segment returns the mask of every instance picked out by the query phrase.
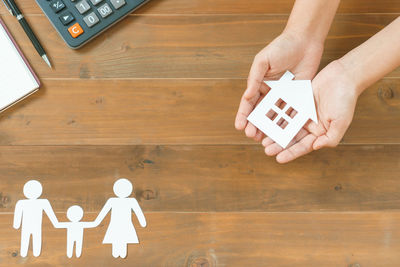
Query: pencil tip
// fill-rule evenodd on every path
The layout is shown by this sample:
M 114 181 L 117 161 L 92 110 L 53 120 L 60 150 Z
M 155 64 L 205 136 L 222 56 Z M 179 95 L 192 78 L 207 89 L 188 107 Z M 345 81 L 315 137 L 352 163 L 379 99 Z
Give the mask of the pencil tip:
M 43 55 L 42 57 L 43 59 L 50 68 L 52 68 L 52 66 L 47 56 L 48 55 Z

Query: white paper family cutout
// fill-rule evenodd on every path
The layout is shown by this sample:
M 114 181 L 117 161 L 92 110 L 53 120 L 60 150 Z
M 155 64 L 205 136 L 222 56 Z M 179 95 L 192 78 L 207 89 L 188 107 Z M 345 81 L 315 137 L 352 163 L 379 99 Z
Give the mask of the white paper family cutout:
M 67 228 L 67 255 L 70 259 L 73 255 L 73 249 L 75 244 L 75 253 L 76 257 L 80 257 L 82 252 L 83 236 L 84 228 L 96 228 L 111 210 L 111 219 L 102 244 L 112 244 L 112 254 L 115 258 L 119 257 L 124 258 L 127 256 L 127 244 L 139 242 L 135 229 L 132 222 L 132 211 L 135 213 L 142 227 L 146 227 L 146 219 L 136 199 L 134 198 L 129 198 L 133 189 L 131 182 L 125 178 L 121 178 L 114 183 L 113 190 L 116 196 L 108 200 L 94 222 L 81 222 L 84 213 L 81 207 L 75 205 L 70 207 L 67 212 L 67 217 L 71 222 L 58 222 L 57 218 L 48 200 L 46 199 L 39 199 L 42 193 L 42 185 L 37 180 L 30 180 L 24 186 L 23 193 L 27 199 L 17 201 L 15 209 L 13 227 L 17 229 L 21 228 L 21 241 L 20 256 L 27 257 L 30 238 L 32 236 L 33 255 L 36 257 L 40 256 L 42 241 L 42 223 L 43 211 L 47 215 L 55 228 Z
M 54 226 L 57 226 L 58 221 L 49 201 L 46 199 L 39 199 L 42 193 L 42 186 L 37 180 L 31 180 L 24 185 L 23 192 L 27 199 L 17 201 L 15 209 L 13 227 L 18 230 L 21 226 L 21 241 L 20 254 L 22 257 L 26 257 L 28 252 L 30 237 L 32 236 L 33 255 L 36 257 L 40 256 L 42 241 L 42 221 L 43 211 L 45 212 Z
M 314 122 L 318 123 L 312 87 L 310 80 L 293 80 L 294 76 L 290 71 L 286 71 L 284 75 L 277 81 L 264 81 L 271 89 L 248 117 L 247 119 L 255 126 L 274 141 L 282 147 L 285 148 L 301 129 L 310 118 Z

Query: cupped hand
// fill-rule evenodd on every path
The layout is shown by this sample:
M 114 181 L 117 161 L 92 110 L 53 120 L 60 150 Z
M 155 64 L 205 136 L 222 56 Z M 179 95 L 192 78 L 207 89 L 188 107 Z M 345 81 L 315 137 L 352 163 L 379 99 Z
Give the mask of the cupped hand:
M 245 131 L 246 136 L 260 142 L 265 135 L 247 120 L 248 116 L 267 93 L 270 90 L 263 80 L 278 80 L 288 69 L 295 75 L 296 79 L 312 79 L 317 71 L 319 66 L 323 50 L 323 44 L 311 41 L 308 39 L 289 32 L 284 32 L 256 55 L 252 64 L 247 83 L 247 87 L 241 99 L 235 122 L 236 129 Z
M 291 161 L 312 151 L 325 147 L 334 147 L 338 145 L 352 121 L 357 100 L 360 92 L 355 83 L 353 78 L 349 76 L 344 65 L 339 61 L 334 61 L 320 71 L 312 82 L 319 124 L 310 121 L 305 125 L 285 150 L 269 138 L 265 138 L 262 142 L 265 148 L 265 153 L 270 156 L 276 156 L 277 162 L 284 163 Z

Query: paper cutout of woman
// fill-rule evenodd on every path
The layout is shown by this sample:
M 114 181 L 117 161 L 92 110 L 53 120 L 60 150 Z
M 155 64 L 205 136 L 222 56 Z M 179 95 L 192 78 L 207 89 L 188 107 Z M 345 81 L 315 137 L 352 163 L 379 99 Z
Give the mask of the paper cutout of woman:
M 111 209 L 111 217 L 109 225 L 102 244 L 112 244 L 112 254 L 114 258 L 120 257 L 124 259 L 127 255 L 127 244 L 135 243 L 139 243 L 135 228 L 134 227 L 132 221 L 132 211 L 135 213 L 141 226 L 146 228 L 146 220 L 142 211 L 136 199 L 134 198 L 129 198 L 132 192 L 133 187 L 130 181 L 124 178 L 121 178 L 114 183 L 113 190 L 117 197 L 108 199 L 95 221 L 95 225 L 98 226 Z

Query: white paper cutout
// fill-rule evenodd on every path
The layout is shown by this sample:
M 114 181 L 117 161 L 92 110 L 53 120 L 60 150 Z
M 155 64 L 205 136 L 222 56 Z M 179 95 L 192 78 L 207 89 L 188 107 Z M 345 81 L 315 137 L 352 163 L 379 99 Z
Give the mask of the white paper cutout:
M 56 224 L 56 228 L 67 228 L 67 257 L 70 258 L 73 256 L 73 249 L 75 244 L 75 254 L 78 259 L 81 256 L 82 252 L 83 238 L 84 228 L 91 228 L 96 227 L 95 222 L 79 222 L 83 217 L 84 212 L 80 206 L 75 205 L 70 207 L 67 211 L 67 217 L 71 222 L 60 222 Z
M 32 236 L 33 255 L 36 257 L 40 256 L 42 241 L 42 221 L 43 211 L 45 212 L 54 226 L 58 223 L 56 216 L 48 200 L 46 199 L 39 199 L 42 193 L 42 185 L 37 180 L 30 180 L 24 185 L 23 192 L 27 199 L 19 200 L 16 204 L 14 215 L 13 227 L 18 230 L 21 226 L 21 241 L 20 254 L 22 257 L 26 257 L 28 252 L 29 246 L 30 236 Z
M 112 244 L 112 254 L 114 258 L 120 257 L 124 259 L 127 255 L 127 244 L 132 243 L 139 243 L 139 241 L 134 227 L 132 223 L 132 211 L 135 213 L 141 226 L 146 228 L 146 220 L 142 211 L 136 199 L 134 198 L 128 198 L 132 192 L 132 185 L 130 181 L 124 178 L 115 181 L 113 188 L 114 192 L 117 197 L 108 199 L 105 205 L 99 214 L 95 221 L 98 226 L 111 209 L 111 216 L 110 223 L 103 241 L 103 244 Z
M 84 229 L 97 227 L 111 210 L 111 216 L 110 223 L 102 244 L 112 244 L 112 254 L 115 258 L 119 257 L 124 258 L 127 256 L 127 244 L 134 243 L 140 243 L 132 222 L 132 211 L 135 213 L 141 226 L 146 227 L 147 223 L 144 215 L 136 199 L 134 198 L 129 198 L 133 189 L 132 183 L 123 177 L 115 182 L 113 188 L 114 192 L 117 197 L 108 199 L 108 200 L 94 222 L 81 222 L 84 213 L 81 207 L 76 205 L 70 207 L 67 211 L 67 217 L 71 222 L 58 222 L 50 203 L 47 199 L 38 199 L 42 193 L 42 185 L 37 180 L 31 180 L 26 183 L 23 190 L 24 194 L 27 199 L 17 201 L 14 214 L 13 228 L 18 229 L 21 227 L 21 243 L 20 256 L 27 257 L 30 238 L 32 234 L 33 254 L 36 258 L 41 254 L 42 234 L 42 221 L 43 211 L 46 213 L 55 228 L 67 228 L 67 255 L 70 259 L 73 255 L 73 249 L 75 244 L 75 255 L 79 258 L 82 253 L 82 249 Z
M 282 147 L 285 148 L 301 129 L 308 120 L 310 119 L 318 123 L 312 87 L 310 80 L 293 80 L 294 76 L 290 71 L 286 71 L 284 75 L 277 81 L 264 81 L 271 89 L 248 117 L 247 119 L 256 127 Z M 282 126 L 279 126 L 280 122 Z

